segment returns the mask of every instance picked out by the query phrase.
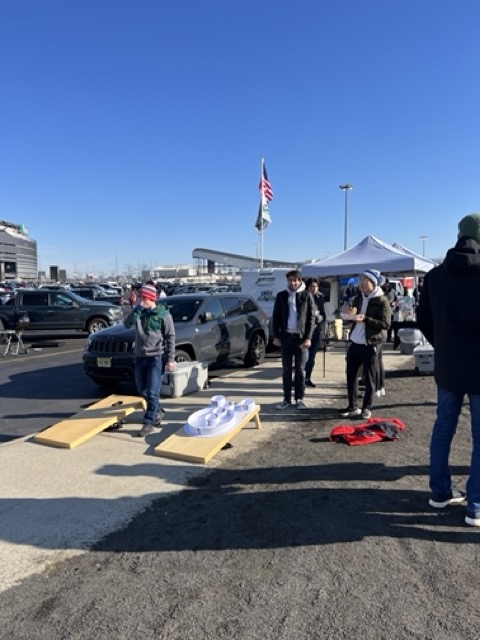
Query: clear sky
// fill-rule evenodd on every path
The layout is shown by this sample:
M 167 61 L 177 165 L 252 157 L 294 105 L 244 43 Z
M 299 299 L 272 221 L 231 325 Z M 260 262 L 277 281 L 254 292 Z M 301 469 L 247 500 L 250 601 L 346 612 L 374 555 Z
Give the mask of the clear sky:
M 270 208 L 272 223 L 263 235 L 264 258 L 305 261 L 341 253 L 344 239 L 344 195 L 338 185 L 352 183 L 348 198 L 348 246 L 371 234 L 387 242 L 399 242 L 431 258 L 440 257 L 455 242 L 458 220 L 466 214 L 480 211 L 480 1 L 470 0 L 0 0 L 0 219 L 25 224 L 37 242 L 42 269 L 54 264 L 72 271 L 122 272 L 125 265 L 167 265 L 192 262 L 192 251 L 196 246 L 255 256 L 260 239 L 255 227 L 259 199 L 260 155 L 264 155 L 274 195 Z

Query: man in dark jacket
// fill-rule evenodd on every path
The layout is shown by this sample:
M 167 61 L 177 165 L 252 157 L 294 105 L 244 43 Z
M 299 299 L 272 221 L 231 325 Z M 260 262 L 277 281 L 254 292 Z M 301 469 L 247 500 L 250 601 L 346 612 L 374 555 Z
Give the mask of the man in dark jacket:
M 319 288 L 319 282 L 317 278 L 312 277 L 307 280 L 306 284 L 306 288 L 312 295 L 314 301 L 315 327 L 311 341 L 311 346 L 309 350 L 305 370 L 305 386 L 316 387 L 316 385 L 311 379 L 312 372 L 315 364 L 316 354 L 321 343 L 325 336 L 325 323 L 326 315 L 324 303 L 324 297 Z
M 275 407 L 279 409 L 284 409 L 291 406 L 292 396 L 292 384 L 293 360 L 295 364 L 295 393 L 296 409 L 307 409 L 303 401 L 305 386 L 304 368 L 315 325 L 314 301 L 311 295 L 305 288 L 300 271 L 292 270 L 286 274 L 288 284 L 287 289 L 278 293 L 275 300 L 272 316 L 273 344 L 281 349 L 283 372 L 283 401 Z
M 417 324 L 427 339 L 434 347 L 434 374 L 437 387 L 437 413 L 431 436 L 430 449 L 430 488 L 433 494 L 428 503 L 433 507 L 442 508 L 453 503 L 463 503 L 465 498 L 463 493 L 452 487 L 449 465 L 449 453 L 465 394 L 469 399 L 470 405 L 472 440 L 473 444 L 469 479 L 466 485 L 466 498 L 467 504 L 466 523 L 473 526 L 480 526 L 480 377 L 479 373 L 480 353 L 480 297 L 472 292 L 480 292 L 480 214 L 472 214 L 464 217 L 459 223 L 458 242 L 449 250 L 443 263 L 426 274 L 417 312 Z
M 351 308 L 353 326 L 350 336 L 350 343 L 347 354 L 347 387 L 349 406 L 345 409 L 340 411 L 339 415 L 343 417 L 352 418 L 360 416 L 364 419 L 370 419 L 373 396 L 376 387 L 378 356 L 378 351 L 391 322 L 391 308 L 380 286 L 384 279 L 380 272 L 374 269 L 367 269 L 359 275 L 359 285 L 360 291 L 354 299 Z M 362 410 L 358 406 L 358 373 L 363 366 L 363 376 L 366 382 Z

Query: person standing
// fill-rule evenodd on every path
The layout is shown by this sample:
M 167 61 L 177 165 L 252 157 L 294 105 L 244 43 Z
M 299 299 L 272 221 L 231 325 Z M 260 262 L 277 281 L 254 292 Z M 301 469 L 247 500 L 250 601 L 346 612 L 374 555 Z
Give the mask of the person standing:
M 452 487 L 449 459 L 451 444 L 457 428 L 459 415 L 466 395 L 469 399 L 471 423 L 472 447 L 470 471 L 466 486 L 466 524 L 480 527 L 480 378 L 479 373 L 480 351 L 480 297 L 472 293 L 480 290 L 480 214 L 470 214 L 461 219 L 458 225 L 458 240 L 453 248 L 449 249 L 442 264 L 434 268 L 425 275 L 417 313 L 417 325 L 434 348 L 434 376 L 437 387 L 437 409 L 430 442 L 429 486 L 432 493 L 429 503 L 433 508 L 443 508 L 450 504 L 465 502 L 465 494 Z
M 300 410 L 306 409 L 303 399 L 305 388 L 305 364 L 308 351 L 311 345 L 311 340 L 315 327 L 314 301 L 310 293 L 306 291 L 305 285 L 302 281 L 301 272 L 297 270 L 292 270 L 286 273 L 287 281 L 287 289 L 279 292 L 276 297 L 272 314 L 273 345 L 281 348 L 281 353 L 283 372 L 282 378 L 283 388 L 283 401 L 275 407 L 280 410 L 291 407 L 292 397 L 292 375 L 294 371 L 294 391 L 296 408 Z
M 136 298 L 137 298 L 135 290 L 133 286 L 132 286 L 130 291 L 129 298 L 129 302 L 132 310 L 136 303 Z
M 350 418 L 360 416 L 364 419 L 370 419 L 373 396 L 377 379 L 377 352 L 391 321 L 391 308 L 379 284 L 383 279 L 378 270 L 368 269 L 359 275 L 359 287 L 360 291 L 354 299 L 351 310 L 353 317 L 353 326 L 350 336 L 350 343 L 347 353 L 347 387 L 349 404 L 346 409 L 339 411 L 340 416 Z M 365 387 L 362 410 L 358 406 L 358 373 L 363 366 L 363 377 L 365 381 Z
M 140 302 L 124 320 L 124 324 L 127 328 L 135 327 L 135 380 L 138 392 L 146 401 L 147 406 L 143 419 L 143 426 L 137 435 L 142 437 L 151 433 L 160 423 L 159 415 L 160 407 L 160 392 L 164 370 L 171 372 L 175 367 L 175 330 L 172 317 L 164 305 L 156 305 L 157 292 L 154 286 L 144 284 L 139 290 L 138 295 Z
M 312 294 L 314 304 L 315 322 L 315 326 L 311 341 L 311 345 L 309 349 L 305 369 L 305 386 L 315 388 L 316 384 L 312 382 L 311 377 L 315 362 L 317 352 L 321 342 L 325 337 L 325 319 L 326 315 L 324 303 L 324 297 L 319 288 L 319 282 L 317 278 L 309 278 L 306 283 L 307 291 Z

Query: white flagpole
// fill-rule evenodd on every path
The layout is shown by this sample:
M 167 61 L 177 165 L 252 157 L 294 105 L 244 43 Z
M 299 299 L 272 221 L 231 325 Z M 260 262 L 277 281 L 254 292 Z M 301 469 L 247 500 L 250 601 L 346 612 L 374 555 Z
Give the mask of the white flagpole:
M 263 268 L 263 257 L 264 253 L 263 246 L 263 235 L 264 227 L 263 212 L 265 203 L 265 199 L 263 186 L 264 164 L 264 157 L 262 154 L 261 159 L 261 182 L 260 180 L 261 188 L 261 212 L 262 218 L 261 218 L 260 241 L 260 268 Z

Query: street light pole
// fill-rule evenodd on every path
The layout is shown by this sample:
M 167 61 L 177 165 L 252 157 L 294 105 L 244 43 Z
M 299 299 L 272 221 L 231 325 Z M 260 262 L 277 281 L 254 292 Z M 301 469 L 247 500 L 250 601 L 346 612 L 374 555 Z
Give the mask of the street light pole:
M 344 191 L 345 196 L 344 211 L 344 251 L 347 250 L 348 240 L 348 191 L 352 189 L 354 185 L 348 184 L 339 185 L 339 188 Z
M 422 254 L 424 258 L 425 256 L 425 242 L 428 237 L 427 235 L 424 235 L 420 236 L 420 238 L 422 241 Z

